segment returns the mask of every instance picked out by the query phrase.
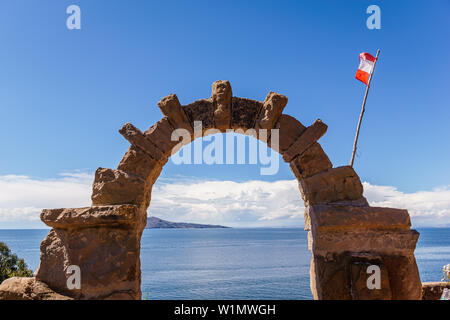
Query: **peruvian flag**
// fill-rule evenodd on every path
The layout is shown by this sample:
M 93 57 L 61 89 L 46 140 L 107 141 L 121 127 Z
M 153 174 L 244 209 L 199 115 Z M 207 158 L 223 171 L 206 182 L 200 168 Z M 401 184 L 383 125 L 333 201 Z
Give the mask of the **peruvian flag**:
M 359 55 L 360 64 L 356 73 L 355 78 L 361 81 L 367 85 L 370 73 L 372 72 L 374 64 L 376 60 L 377 59 L 370 54 L 365 52 L 364 52 Z

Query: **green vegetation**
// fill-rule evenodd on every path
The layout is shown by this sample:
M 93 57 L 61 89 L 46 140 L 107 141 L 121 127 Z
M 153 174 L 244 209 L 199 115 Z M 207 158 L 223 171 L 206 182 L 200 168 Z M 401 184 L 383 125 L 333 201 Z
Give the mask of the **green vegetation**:
M 23 259 L 18 258 L 16 254 L 12 254 L 11 251 L 5 243 L 0 242 L 0 283 L 7 279 L 11 277 L 31 277 L 33 274 L 32 270 L 29 269 Z

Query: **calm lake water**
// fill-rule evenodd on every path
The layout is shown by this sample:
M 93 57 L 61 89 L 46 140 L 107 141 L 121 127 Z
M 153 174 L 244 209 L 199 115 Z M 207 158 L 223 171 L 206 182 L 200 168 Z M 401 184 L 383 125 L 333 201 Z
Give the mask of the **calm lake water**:
M 141 243 L 142 287 L 143 297 L 147 292 L 150 299 L 312 299 L 309 287 L 309 266 L 311 255 L 307 248 L 307 232 L 297 228 L 266 228 L 262 229 L 145 229 Z M 417 248 L 415 252 L 422 281 L 439 281 L 442 276 L 442 266 L 450 262 L 450 228 L 417 229 L 421 234 Z M 19 257 L 23 257 L 32 270 L 36 270 L 39 263 L 39 246 L 49 230 L 0 230 L 0 241 L 5 242 Z

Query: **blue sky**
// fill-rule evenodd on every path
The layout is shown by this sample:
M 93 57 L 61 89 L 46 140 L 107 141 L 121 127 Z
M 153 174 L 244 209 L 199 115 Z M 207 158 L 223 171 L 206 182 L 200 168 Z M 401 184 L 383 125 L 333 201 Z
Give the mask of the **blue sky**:
M 0 51 L 0 175 L 26 176 L 36 180 L 58 179 L 63 172 L 92 174 L 98 166 L 115 168 L 130 144 L 116 131 L 127 121 L 144 130 L 162 117 L 156 103 L 164 96 L 175 92 L 183 104 L 210 96 L 211 82 L 220 79 L 230 80 L 234 95 L 262 100 L 271 89 L 289 97 L 285 111 L 308 126 L 319 117 L 330 127 L 320 142 L 335 166 L 348 164 L 365 86 L 354 78 L 358 63 L 358 53 L 365 51 L 374 54 L 381 49 L 362 127 L 355 167 L 362 180 L 374 185 L 391 186 L 406 194 L 446 187 L 450 184 L 450 126 L 450 71 L 448 55 L 450 47 L 450 3 L 446 1 L 212 1 L 62 1 L 8 1 L 0 3 L 0 40 L 3 45 Z M 181 176 L 241 182 L 258 179 L 273 182 L 294 178 L 287 164 L 282 163 L 278 175 L 260 177 L 258 165 L 191 165 L 177 166 L 169 162 L 161 177 L 170 180 Z M 66 29 L 66 8 L 72 4 L 81 6 L 82 30 Z M 381 7 L 381 30 L 368 30 L 366 9 L 371 3 Z

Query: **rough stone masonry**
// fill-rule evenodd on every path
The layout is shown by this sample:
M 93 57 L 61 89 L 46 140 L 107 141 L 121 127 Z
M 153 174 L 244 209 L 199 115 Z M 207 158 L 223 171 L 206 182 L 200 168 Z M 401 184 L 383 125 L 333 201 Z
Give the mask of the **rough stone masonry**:
M 45 209 L 41 215 L 41 220 L 52 228 L 48 235 L 41 244 L 40 264 L 34 278 L 26 280 L 15 278 L 5 281 L 0 287 L 0 299 L 22 298 L 27 299 L 141 299 L 140 239 L 146 223 L 147 209 L 150 204 L 152 187 L 172 152 L 180 148 L 179 142 L 171 140 L 171 133 L 178 128 L 186 129 L 194 138 L 194 121 L 202 121 L 204 130 L 214 128 L 224 132 L 228 129 L 279 129 L 279 145 L 276 150 L 290 166 L 298 182 L 300 192 L 306 206 L 305 223 L 312 255 L 310 274 L 311 291 L 315 299 L 420 299 L 422 289 L 414 252 L 419 233 L 411 228 L 410 218 L 407 210 L 371 207 L 363 196 L 363 187 L 358 176 L 351 166 L 334 167 L 318 142 L 325 133 L 328 126 L 318 119 L 308 127 L 283 112 L 288 100 L 284 95 L 272 92 L 262 101 L 233 97 L 231 85 L 228 81 L 215 81 L 212 86 L 211 98 L 197 100 L 183 107 L 175 93 L 163 98 L 158 105 L 164 117 L 144 132 L 127 122 L 119 131 L 130 143 L 130 147 L 116 169 L 98 168 L 93 185 L 91 207 L 68 209 Z M 381 269 L 381 289 L 369 289 L 366 284 L 367 267 L 375 264 Z M 72 264 L 81 268 L 81 289 L 71 290 L 67 288 L 67 269 Z

